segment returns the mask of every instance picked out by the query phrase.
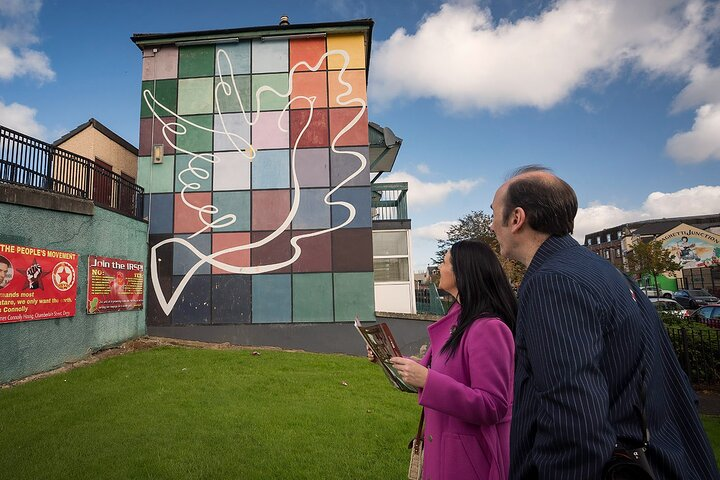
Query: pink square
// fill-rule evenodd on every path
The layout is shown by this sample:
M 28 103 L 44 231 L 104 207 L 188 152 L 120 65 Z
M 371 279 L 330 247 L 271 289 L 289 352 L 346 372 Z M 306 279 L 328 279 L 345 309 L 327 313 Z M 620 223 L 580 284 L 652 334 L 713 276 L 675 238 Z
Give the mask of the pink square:
M 276 149 L 289 147 L 289 119 L 288 112 L 272 111 L 267 112 L 253 113 L 252 138 L 252 144 L 255 149 Z
M 290 208 L 290 190 L 258 190 L 252 192 L 252 231 L 258 231 L 262 230 L 275 231 L 285 221 L 289 214 Z
M 214 253 L 238 246 L 242 245 L 246 245 L 250 243 L 250 232 L 240 232 L 238 233 L 216 233 L 212 235 L 212 252 Z M 230 265 L 239 267 L 250 266 L 250 249 L 246 249 L 220 255 L 214 258 Z M 212 274 L 226 274 L 234 272 L 228 272 L 220 268 L 212 266 Z
M 203 192 L 201 193 L 188 193 L 184 194 L 185 202 L 180 194 L 175 194 L 174 211 L 174 233 L 195 233 L 206 227 L 201 219 L 199 211 L 191 207 L 199 208 L 212 204 L 211 192 Z M 211 222 L 211 215 L 207 214 L 203 214 L 203 218 L 209 223 Z
M 146 47 L 143 51 L 143 65 L 142 80 L 170 79 L 177 78 L 178 74 L 177 68 L 178 62 L 178 48 L 175 46 L 160 46 L 156 47 Z

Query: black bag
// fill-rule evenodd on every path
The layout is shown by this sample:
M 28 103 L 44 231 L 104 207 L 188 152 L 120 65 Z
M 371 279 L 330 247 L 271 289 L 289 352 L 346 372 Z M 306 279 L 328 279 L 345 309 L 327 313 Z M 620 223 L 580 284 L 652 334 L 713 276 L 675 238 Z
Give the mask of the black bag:
M 642 447 L 635 449 L 629 449 L 616 445 L 610 460 L 604 466 L 602 477 L 603 480 L 654 480 L 654 476 L 651 469 L 645 454 L 646 447 Z

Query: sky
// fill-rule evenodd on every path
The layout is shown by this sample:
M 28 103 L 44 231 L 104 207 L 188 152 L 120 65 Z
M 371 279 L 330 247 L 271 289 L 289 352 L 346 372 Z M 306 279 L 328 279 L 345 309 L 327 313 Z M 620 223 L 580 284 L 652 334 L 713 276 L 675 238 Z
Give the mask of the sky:
M 78 0 L 0 0 L 0 124 L 50 142 L 93 117 L 136 146 L 138 142 L 142 57 L 130 38 L 134 33 L 161 33 L 276 25 L 281 15 L 288 15 L 291 23 L 319 23 L 371 18 L 375 21 L 369 72 L 368 105 L 370 120 L 390 128 L 404 141 L 393 170 L 378 181 L 408 181 L 409 215 L 412 219 L 413 267 L 419 271 L 432 262 L 438 241 L 454 221 L 475 209 L 489 214 L 494 192 L 512 170 L 527 164 L 545 164 L 574 187 L 580 203 L 574 235 L 581 242 L 585 234 L 631 221 L 720 212 L 720 0 L 447 0 L 325 0 L 252 2 L 216 0 L 193 1 L 105 2 Z

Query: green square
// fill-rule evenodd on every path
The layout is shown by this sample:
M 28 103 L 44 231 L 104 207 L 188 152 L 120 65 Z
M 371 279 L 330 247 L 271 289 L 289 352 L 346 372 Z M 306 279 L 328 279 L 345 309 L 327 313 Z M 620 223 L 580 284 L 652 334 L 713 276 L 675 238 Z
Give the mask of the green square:
M 154 96 L 155 92 L 155 88 L 154 81 L 143 81 L 141 88 L 141 110 L 140 114 L 141 118 L 145 118 L 152 117 L 153 114 L 146 101 L 144 93 L 148 89 Z
M 250 85 L 250 75 L 234 75 L 234 85 L 230 76 L 224 76 L 223 81 L 229 89 L 229 95 L 226 94 L 224 87 L 217 87 L 220 82 L 220 77 L 215 77 L 215 89 L 216 101 L 214 107 L 216 113 L 241 112 L 243 111 L 249 114 L 252 110 L 251 108 Z M 238 102 L 238 95 L 240 100 Z
M 155 86 L 155 97 L 157 101 L 168 110 L 166 110 L 160 106 L 156 107 L 156 111 L 160 117 L 170 116 L 177 111 L 178 83 L 177 79 L 166 79 L 164 80 L 157 80 Z
M 182 79 L 178 81 L 178 114 L 182 115 L 191 114 L 200 114 L 213 112 L 213 78 L 206 78 Z
M 186 192 L 200 192 L 212 190 L 212 182 L 213 164 L 201 158 L 197 157 L 192 160 L 193 171 L 187 171 L 182 174 L 182 183 L 180 180 L 180 173 L 189 168 L 189 163 L 193 156 L 184 155 L 177 155 L 175 161 L 175 192 L 181 192 L 184 187 L 183 183 L 192 185 L 186 189 Z M 200 178 L 207 176 L 207 178 Z
M 361 321 L 375 321 L 374 286 L 373 272 L 354 272 L 350 273 L 334 273 L 334 289 L 335 321 L 353 321 L 357 315 Z
M 174 178 L 174 155 L 164 155 L 162 163 L 158 164 L 152 163 L 152 157 L 147 156 L 138 158 L 138 175 L 137 184 L 144 188 L 146 194 L 153 193 L 164 193 L 173 192 Z
M 235 222 L 229 225 L 213 230 L 217 233 L 222 232 L 250 231 L 250 191 L 230 191 L 228 192 L 213 192 L 212 204 L 218 209 L 218 213 L 214 215 L 213 220 L 218 220 L 224 216 L 232 214 L 236 217 Z M 222 221 L 223 225 L 228 221 Z
M 178 149 L 180 149 L 195 153 L 212 152 L 213 138 L 212 128 L 213 122 L 213 115 L 197 115 L 193 116 L 181 117 L 177 121 L 182 127 L 178 128 L 178 133 L 182 131 L 183 126 L 188 130 L 183 136 L 179 133 L 176 136 L 176 142 Z
M 214 76 L 215 52 L 215 45 L 199 45 L 197 46 L 188 46 L 179 48 L 179 65 L 178 74 L 179 78 L 201 77 Z
M 307 274 L 292 274 L 293 280 L 292 279 L 293 288 L 293 322 L 333 322 L 332 274 L 328 273 L 309 273 Z
M 253 108 L 261 111 L 276 110 L 282 110 L 288 103 L 289 96 L 280 96 L 270 91 L 264 91 L 259 98 L 259 102 L 256 106 L 257 93 L 259 89 L 265 86 L 270 87 L 281 94 L 287 93 L 289 88 L 288 73 L 279 73 L 275 74 L 252 75 Z

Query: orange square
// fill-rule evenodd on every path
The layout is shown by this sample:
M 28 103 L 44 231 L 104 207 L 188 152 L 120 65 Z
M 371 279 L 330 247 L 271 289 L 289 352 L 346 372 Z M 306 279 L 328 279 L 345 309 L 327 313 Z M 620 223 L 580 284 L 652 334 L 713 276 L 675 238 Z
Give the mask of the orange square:
M 362 115 L 352 127 L 340 137 L 336 139 L 340 131 L 353 121 L 361 110 L 360 108 L 330 108 L 330 141 L 331 145 L 342 146 L 366 146 L 369 144 L 368 131 L 368 114 L 366 108 Z
M 290 67 L 291 69 L 300 62 L 305 62 L 314 68 L 320 59 L 326 52 L 326 43 L 324 38 L 307 38 L 305 39 L 290 39 Z M 322 63 L 319 68 L 321 70 L 327 70 L 327 60 L 323 59 Z M 309 70 L 305 65 L 300 65 L 295 71 L 307 71 Z
M 348 102 L 354 98 L 361 98 L 367 106 L 367 95 L 365 74 L 365 70 L 346 70 L 342 75 L 342 79 L 351 86 L 349 90 L 347 86 L 340 83 L 340 75 L 341 71 L 328 71 L 328 78 L 329 101 L 331 107 L 337 107 L 341 106 L 356 107 L 361 106 L 356 102 L 349 103 L 344 105 L 339 102 Z M 338 99 L 342 94 L 343 96 Z
M 197 209 L 212 205 L 212 197 L 210 192 L 204 192 L 200 193 L 186 193 L 183 201 L 182 194 L 175 194 L 174 209 L 174 233 L 195 233 L 203 229 L 205 225 L 202 220 L 203 219 L 210 224 L 212 220 L 210 214 L 201 214 Z
M 326 71 L 320 72 L 306 72 L 296 73 L 291 76 L 292 88 L 291 99 L 301 96 L 309 97 L 314 96 L 316 97 L 314 108 L 323 108 L 327 107 L 327 86 Z M 310 105 L 307 100 L 299 99 L 291 103 L 291 109 L 309 109 Z
M 236 233 L 216 233 L 212 235 L 212 252 L 214 253 L 242 245 L 248 245 L 250 242 L 250 232 L 238 232 Z M 250 266 L 250 249 L 245 249 L 219 255 L 213 258 L 229 265 L 241 267 Z M 213 265 L 212 270 L 212 274 L 224 274 L 235 273 L 226 271 Z

